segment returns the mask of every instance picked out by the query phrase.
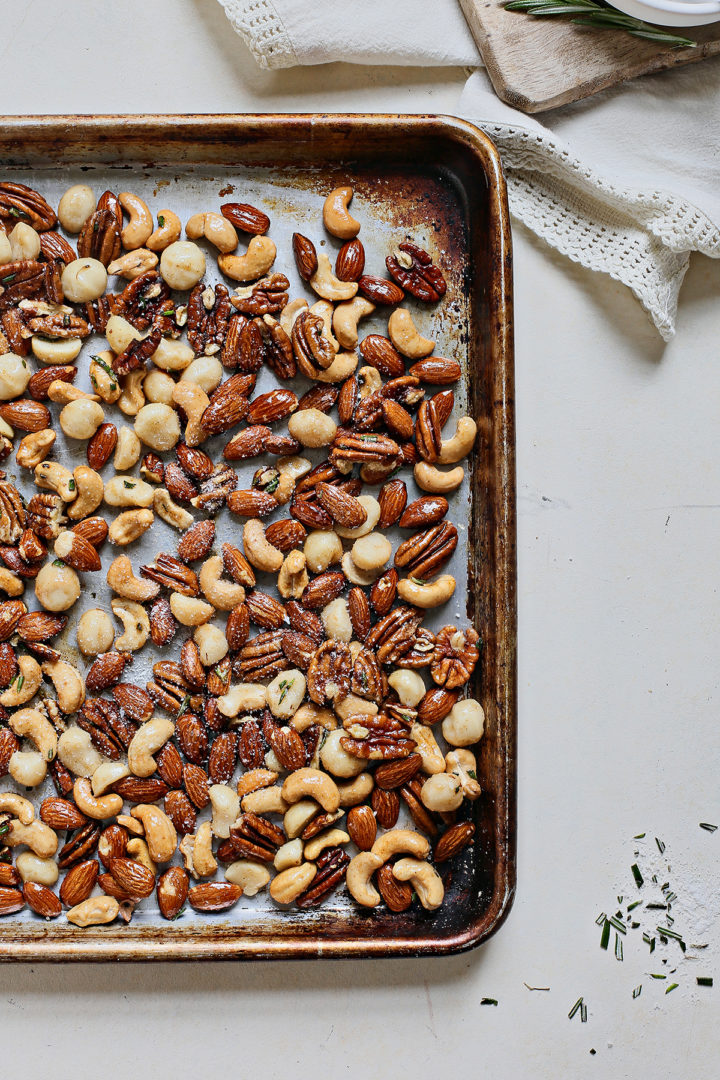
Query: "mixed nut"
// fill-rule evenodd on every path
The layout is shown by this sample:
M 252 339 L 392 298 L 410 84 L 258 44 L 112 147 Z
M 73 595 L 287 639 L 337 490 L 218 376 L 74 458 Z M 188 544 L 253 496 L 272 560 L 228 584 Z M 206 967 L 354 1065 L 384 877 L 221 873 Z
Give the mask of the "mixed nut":
M 418 332 L 405 298 L 436 304 L 446 293 L 445 277 L 428 252 L 407 239 L 386 259 L 387 277 L 367 275 L 350 186 L 333 189 L 323 204 L 323 226 L 341 242 L 335 261 L 298 232 L 291 243 L 299 276 L 318 299 L 291 298 L 264 211 L 233 201 L 183 222 L 171 209 L 153 213 L 141 197 L 75 185 L 63 194 L 56 213 L 40 193 L 18 182 L 0 184 L 0 457 L 14 457 L 38 490 L 26 502 L 6 472 L 0 475 L 0 673 L 0 778 L 9 777 L 0 790 L 0 915 L 24 908 L 83 927 L 131 918 L 134 907 L 154 893 L 162 916 L 174 920 L 188 903 L 199 912 L 220 912 L 267 887 L 275 903 L 306 908 L 321 904 L 342 882 L 358 905 L 404 911 L 415 901 L 433 911 L 445 898 L 446 863 L 474 839 L 467 804 L 481 796 L 474 750 L 483 733 L 484 713 L 478 700 L 462 696 L 479 659 L 478 633 L 471 627 L 424 627 L 425 613 L 451 600 L 457 584 L 445 568 L 459 542 L 446 495 L 460 487 L 477 432 L 473 418 L 461 416 L 452 437 L 444 436 L 461 370 L 457 360 L 433 356 L 435 343 Z M 109 586 L 109 606 L 90 608 L 73 624 L 79 655 L 59 642 L 89 576 L 99 573 Z M 159 517 L 179 532 L 176 547 L 139 566 L 126 554 Z M 145 687 L 130 681 L 133 659 L 148 642 L 175 653 L 156 662 Z M 55 458 L 57 435 L 49 402 L 59 406 L 57 425 L 70 446 L 83 443 L 86 462 L 71 470 Z M 108 345 L 86 358 L 92 393 L 76 387 L 83 340 L 104 334 Z M 216 518 L 225 510 L 238 519 L 238 542 L 216 544 Z M 359 324 L 381 307 L 388 311 L 388 333 L 360 336 Z M 206 280 L 208 251 L 215 248 L 219 273 L 238 286 Z M 36 806 L 26 796 L 49 776 L 56 789 Z M 263 367 L 276 377 L 274 389 L 254 394 Z M 421 495 L 409 501 L 402 469 L 411 469 Z M 386 533 L 393 525 L 409 533 L 395 550 Z M 220 454 L 206 452 L 217 436 L 228 436 Z M 128 422 L 109 420 L 112 405 Z M 239 232 L 249 239 L 239 255 Z

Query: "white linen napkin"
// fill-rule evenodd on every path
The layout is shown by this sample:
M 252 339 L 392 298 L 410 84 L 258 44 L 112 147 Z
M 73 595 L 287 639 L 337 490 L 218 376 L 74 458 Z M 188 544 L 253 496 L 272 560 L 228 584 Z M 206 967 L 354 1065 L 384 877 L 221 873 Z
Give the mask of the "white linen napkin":
M 546 242 L 585 267 L 604 272 L 632 289 L 666 341 L 674 335 L 679 290 L 693 251 L 720 258 L 720 60 L 716 59 L 627 83 L 595 97 L 543 114 L 539 121 L 503 104 L 495 95 L 483 69 L 472 72 L 465 86 L 457 112 L 484 129 L 499 146 L 507 179 L 512 213 Z M 273 68 L 341 61 L 369 64 L 482 67 L 480 57 L 457 0 L 362 0 L 317 0 L 311 5 L 305 0 L 218 0 L 261 67 Z

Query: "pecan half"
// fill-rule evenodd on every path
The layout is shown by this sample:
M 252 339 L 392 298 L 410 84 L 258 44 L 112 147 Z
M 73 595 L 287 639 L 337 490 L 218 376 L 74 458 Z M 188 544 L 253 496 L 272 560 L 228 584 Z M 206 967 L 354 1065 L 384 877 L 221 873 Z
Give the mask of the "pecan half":
M 431 256 L 423 249 L 408 241 L 398 244 L 398 249 L 393 255 L 386 258 L 386 266 L 393 279 L 415 298 L 427 302 L 436 302 L 445 295 L 447 287 L 445 279 L 439 268 L 433 264 Z
M 479 634 L 472 628 L 460 632 L 455 626 L 444 626 L 438 633 L 431 665 L 431 674 L 434 682 L 448 690 L 452 690 L 467 683 L 473 672 L 479 658 Z
M 243 314 L 256 316 L 277 313 L 285 307 L 288 301 L 289 280 L 283 275 L 276 272 L 248 287 L 236 289 L 234 294 L 231 298 L 232 305 Z

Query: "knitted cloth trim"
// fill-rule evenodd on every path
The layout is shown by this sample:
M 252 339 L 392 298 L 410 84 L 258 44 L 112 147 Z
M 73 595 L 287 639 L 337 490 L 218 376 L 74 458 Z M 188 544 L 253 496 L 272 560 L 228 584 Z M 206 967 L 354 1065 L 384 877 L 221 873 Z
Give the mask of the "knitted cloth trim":
M 618 189 L 573 156 L 563 145 L 543 134 L 508 125 L 478 122 L 499 147 L 507 180 L 511 213 L 552 247 L 586 268 L 605 273 L 630 288 L 645 308 L 665 341 L 674 335 L 679 292 L 693 249 L 715 258 L 720 257 L 720 229 L 695 206 L 666 192 Z
M 293 67 L 300 62 L 295 52 L 293 44 L 280 17 L 271 0 L 221 0 L 227 16 L 237 33 L 242 37 L 258 65 L 265 69 Z

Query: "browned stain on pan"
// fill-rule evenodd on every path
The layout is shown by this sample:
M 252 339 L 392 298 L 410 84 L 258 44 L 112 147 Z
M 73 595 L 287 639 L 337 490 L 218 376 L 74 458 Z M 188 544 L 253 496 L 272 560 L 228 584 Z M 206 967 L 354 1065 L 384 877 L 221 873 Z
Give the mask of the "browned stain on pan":
M 36 961 L 343 957 L 444 954 L 473 947 L 497 929 L 510 909 L 516 880 L 516 606 L 514 405 L 510 231 L 506 192 L 496 149 L 479 129 L 450 117 L 365 115 L 276 116 L 2 117 L 0 123 L 0 160 L 6 165 L 116 167 L 150 172 L 164 165 L 183 175 L 193 171 L 222 179 L 222 168 L 242 165 L 283 171 L 291 187 L 311 186 L 321 194 L 349 175 L 362 197 L 392 208 L 392 224 L 400 238 L 420 230 L 449 277 L 450 292 L 458 298 L 448 315 L 460 351 L 469 355 L 469 409 L 478 421 L 479 435 L 472 481 L 468 613 L 485 642 L 472 691 L 482 699 L 488 720 L 478 768 L 485 795 L 475 803 L 476 841 L 453 865 L 445 905 L 434 914 L 411 910 L 399 916 L 383 911 L 334 908 L 331 901 L 319 911 L 256 911 L 240 923 L 210 916 L 201 923 L 145 927 L 135 924 L 80 930 L 63 924 L 0 922 L 0 959 Z

